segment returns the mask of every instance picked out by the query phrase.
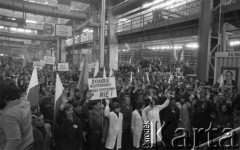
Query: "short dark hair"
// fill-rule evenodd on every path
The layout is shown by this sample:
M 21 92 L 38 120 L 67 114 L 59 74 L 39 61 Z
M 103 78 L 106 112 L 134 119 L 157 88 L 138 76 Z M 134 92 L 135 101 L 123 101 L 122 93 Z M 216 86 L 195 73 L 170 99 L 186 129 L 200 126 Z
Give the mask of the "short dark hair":
M 18 99 L 19 99 L 21 94 L 20 95 L 20 91 L 19 89 L 15 84 L 14 82 L 0 82 L 0 92 L 1 98 L 2 100 L 11 101 Z
M 136 109 L 138 110 L 142 108 L 144 104 L 144 102 L 140 100 L 138 100 L 136 104 Z
M 230 71 L 228 71 L 224 74 L 226 75 L 228 73 L 232 74 L 230 75 L 233 76 L 233 73 Z

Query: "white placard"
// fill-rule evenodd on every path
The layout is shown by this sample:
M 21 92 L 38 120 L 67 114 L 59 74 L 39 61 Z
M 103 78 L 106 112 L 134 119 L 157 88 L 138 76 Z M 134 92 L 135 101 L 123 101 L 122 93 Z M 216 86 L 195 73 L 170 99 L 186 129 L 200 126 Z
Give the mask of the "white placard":
M 45 65 L 44 61 L 33 61 L 33 68 L 36 67 L 38 69 L 42 69 Z
M 69 64 L 67 63 L 58 63 L 58 71 L 69 71 Z
M 113 77 L 109 77 L 111 78 L 94 78 L 88 79 L 88 83 L 89 89 L 93 95 L 91 99 L 91 100 L 95 100 L 109 98 L 113 98 L 117 97 L 116 86 L 115 82 L 115 78 Z
M 60 25 L 56 25 L 56 36 L 71 37 L 72 37 L 72 27 L 70 26 Z
M 55 63 L 55 57 L 45 56 L 44 55 L 44 60 L 45 64 L 47 64 L 54 65 Z

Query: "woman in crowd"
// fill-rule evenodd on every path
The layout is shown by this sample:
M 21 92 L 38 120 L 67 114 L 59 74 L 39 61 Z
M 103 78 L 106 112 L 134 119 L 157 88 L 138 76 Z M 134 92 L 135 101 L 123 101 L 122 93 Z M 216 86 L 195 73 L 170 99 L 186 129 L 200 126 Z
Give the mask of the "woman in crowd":
M 187 131 L 188 134 L 191 134 L 190 121 L 190 103 L 186 101 L 186 97 L 185 95 L 181 95 L 180 98 L 180 102 L 177 102 L 176 104 L 180 112 L 179 125 L 178 127 L 183 128 Z
M 132 112 L 131 125 L 131 132 L 133 136 L 133 147 L 137 149 L 140 149 L 142 145 L 142 141 L 141 143 L 142 137 L 143 121 L 143 117 L 142 119 L 143 113 L 142 111 L 144 106 L 143 103 L 143 101 L 137 101 L 136 109 Z
M 149 104 L 143 111 L 144 111 L 144 121 L 150 121 L 152 123 L 153 127 L 153 129 L 157 129 L 157 131 L 160 129 L 161 125 L 159 114 L 160 111 L 169 105 L 170 92 L 166 92 L 166 95 L 167 99 L 164 103 L 163 105 L 157 105 L 155 104 L 157 100 L 157 97 L 154 97 L 148 96 Z M 161 142 L 162 138 L 161 132 L 157 137 L 157 140 L 155 135 L 154 137 L 153 135 L 152 145 L 155 147 L 160 144 L 162 144 L 158 142 Z
M 64 96 L 62 99 L 62 103 L 60 107 L 60 109 L 57 113 L 56 120 L 55 126 L 56 125 L 55 129 L 56 149 L 59 150 L 80 150 L 82 149 L 83 141 L 83 136 L 82 123 L 80 119 L 76 117 L 74 113 L 73 106 L 70 104 L 68 104 L 68 99 Z
M 106 148 L 109 150 L 117 150 L 121 149 L 122 145 L 122 130 L 123 118 L 123 114 L 119 111 L 121 110 L 120 105 L 118 102 L 113 102 L 112 109 L 113 107 L 113 111 L 110 112 L 110 110 L 109 106 L 110 100 L 108 99 L 106 99 L 106 105 L 105 112 L 105 116 L 108 117 L 109 121 L 108 135 L 107 135 L 105 147 Z

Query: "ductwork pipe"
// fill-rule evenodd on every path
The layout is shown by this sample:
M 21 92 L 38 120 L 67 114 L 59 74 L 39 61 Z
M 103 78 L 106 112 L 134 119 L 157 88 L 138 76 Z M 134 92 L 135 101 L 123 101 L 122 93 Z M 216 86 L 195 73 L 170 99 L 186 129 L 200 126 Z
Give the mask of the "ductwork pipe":
M 85 20 L 87 16 L 86 13 L 78 11 L 70 11 L 72 12 L 61 11 L 56 7 L 46 5 L 30 2 L 25 1 L 23 2 L 19 0 L 0 0 L 0 8 L 8 9 L 18 11 L 35 14 L 46 16 L 50 16 L 59 18 L 63 18 L 77 20 Z
M 142 6 L 143 4 L 148 3 L 154 1 L 152 0 L 127 0 L 121 3 L 116 6 L 112 7 L 112 9 L 111 10 L 113 15 L 115 16 L 120 15 L 127 12 Z

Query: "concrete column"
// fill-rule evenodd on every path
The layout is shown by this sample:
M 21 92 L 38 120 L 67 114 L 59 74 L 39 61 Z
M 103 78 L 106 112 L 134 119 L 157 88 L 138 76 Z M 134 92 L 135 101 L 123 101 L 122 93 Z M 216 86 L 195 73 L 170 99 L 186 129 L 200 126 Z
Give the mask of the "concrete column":
M 102 4 L 101 17 L 101 23 L 100 38 L 100 44 L 99 42 L 100 46 L 100 58 L 99 63 L 100 61 L 100 66 L 101 68 L 104 67 L 104 62 L 105 58 L 104 60 L 105 46 L 105 13 L 106 9 L 105 8 L 106 4 L 106 0 L 102 0 Z
M 66 62 L 66 55 L 67 53 L 65 49 L 65 39 L 61 39 L 61 46 L 60 44 L 61 48 L 61 56 L 60 59 L 61 57 L 61 62 Z
M 210 53 L 210 49 L 211 31 L 211 21 L 212 5 L 212 1 L 210 0 L 201 0 L 201 11 L 199 27 L 199 42 L 198 61 L 198 67 L 197 74 L 199 79 L 204 81 L 208 81 L 209 75 L 209 71 Z
M 75 48 L 75 42 L 76 44 L 75 39 L 75 20 L 73 20 L 73 32 L 72 30 L 73 34 L 72 32 L 73 38 L 73 42 L 72 51 L 73 49 L 72 58 L 72 62 L 74 65 L 75 61 L 74 63 L 75 57 L 75 52 L 74 54 Z
M 111 68 L 115 70 L 119 69 L 118 68 L 118 40 L 116 34 L 116 27 L 117 21 L 118 21 L 116 16 L 113 16 L 112 12 L 111 11 L 107 11 L 109 12 L 108 15 L 109 16 L 108 19 L 109 22 L 108 27 L 108 42 L 109 58 L 109 68 Z
M 98 36 L 99 38 L 98 33 L 98 28 L 93 28 L 93 43 L 92 54 L 93 62 L 96 62 L 97 59 L 99 61 L 100 60 L 99 51 L 98 40 L 99 42 L 98 38 L 99 40 Z
M 60 61 L 61 56 L 61 52 L 60 41 L 61 43 L 60 37 L 57 37 L 57 47 L 56 60 L 57 63 L 62 61 Z

